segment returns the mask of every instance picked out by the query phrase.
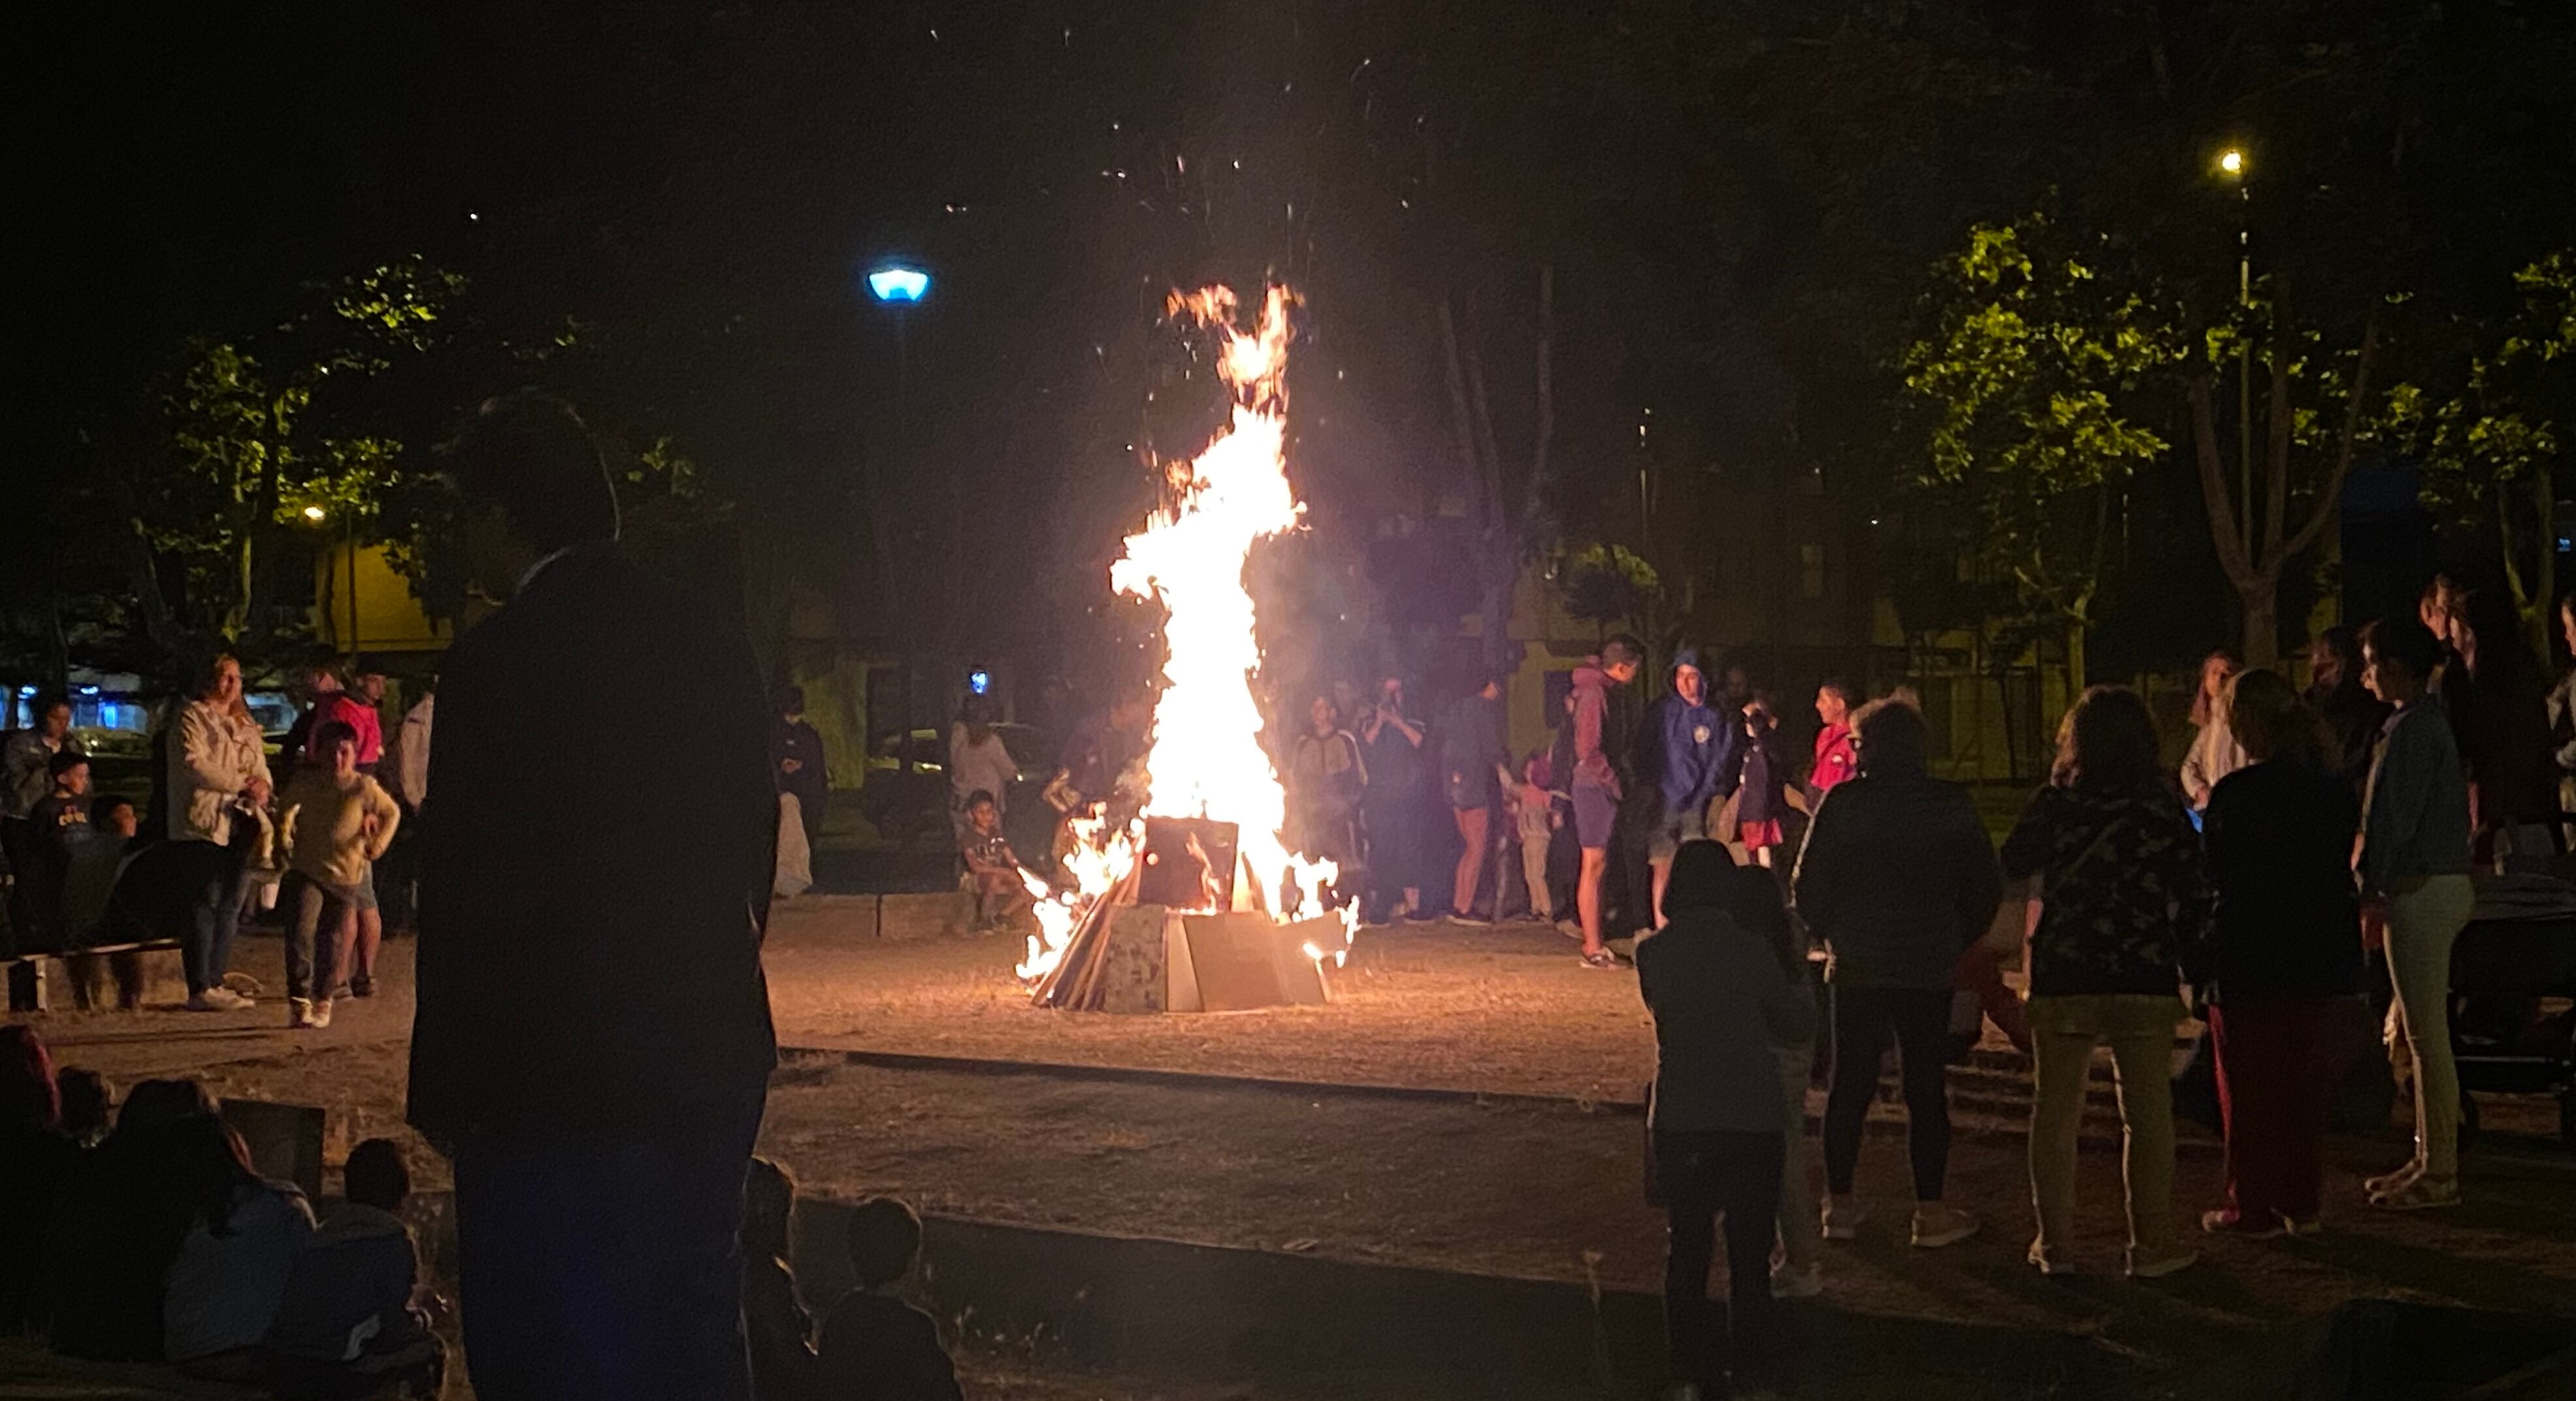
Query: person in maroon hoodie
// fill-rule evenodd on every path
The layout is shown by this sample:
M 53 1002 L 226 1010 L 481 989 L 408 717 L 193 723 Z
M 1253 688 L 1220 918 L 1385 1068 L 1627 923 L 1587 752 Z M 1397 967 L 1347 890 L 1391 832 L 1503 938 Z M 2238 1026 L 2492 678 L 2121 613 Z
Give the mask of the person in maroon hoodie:
M 1602 743 L 1610 688 L 1634 679 L 1643 656 L 1642 644 L 1624 633 L 1606 640 L 1599 655 L 1572 672 L 1573 748 L 1572 803 L 1581 855 L 1576 901 L 1582 940 L 1581 960 L 1587 968 L 1606 969 L 1616 966 L 1603 941 L 1602 886 L 1622 795 L 1621 781 Z

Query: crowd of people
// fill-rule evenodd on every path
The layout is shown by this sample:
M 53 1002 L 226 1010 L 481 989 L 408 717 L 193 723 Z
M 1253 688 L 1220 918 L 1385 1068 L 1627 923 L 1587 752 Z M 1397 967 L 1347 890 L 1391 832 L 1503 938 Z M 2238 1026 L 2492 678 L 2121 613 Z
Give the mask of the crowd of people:
M 295 679 L 302 710 L 275 757 L 244 699 L 241 664 L 221 653 L 204 662 L 151 732 L 150 797 L 141 815 L 127 795 L 93 793 L 93 761 L 70 728 L 71 707 L 60 695 L 37 698 L 35 725 L 11 737 L 6 750 L 12 943 L 22 952 L 53 952 L 172 937 L 181 948 L 190 1011 L 237 1011 L 256 1000 L 231 984 L 233 948 L 244 920 L 278 909 L 288 932 L 289 1025 L 328 1026 L 334 999 L 374 995 L 374 962 L 385 931 L 377 868 L 397 851 L 397 832 L 426 799 L 431 702 L 426 696 L 402 718 L 396 749 L 387 748 L 380 712 L 387 680 L 370 665 L 313 665 Z M 409 868 L 401 865 L 383 883 L 408 892 Z
M 1776 1361 L 1773 1302 L 1822 1289 L 1820 1240 L 1855 1239 L 1865 1218 L 1853 1185 L 1863 1123 L 1892 1042 L 1906 1111 L 1913 1247 L 1941 1249 L 1978 1234 L 1981 1218 L 1945 1201 L 1950 1122 L 1943 1068 L 1957 1053 L 1953 1013 L 1980 945 L 2023 944 L 2022 1025 L 2034 1077 L 2028 1152 L 2032 1268 L 2052 1276 L 2076 1270 L 2076 1140 L 2095 1048 L 2107 1047 L 2120 1095 L 2127 1276 L 2156 1279 L 2198 1262 L 2173 1201 L 2175 1137 L 2171 1063 L 2180 1024 L 2205 1019 L 2225 1148 L 2222 1194 L 2197 1211 L 2202 1233 L 2256 1239 L 2318 1231 L 2326 1210 L 2322 1144 L 2379 966 L 2393 1070 L 2411 1090 L 2414 1152 L 2362 1184 L 2363 1201 L 2396 1212 L 2457 1205 L 2460 1090 L 2448 1030 L 2450 948 L 2473 913 L 2472 873 L 2546 870 L 2566 845 L 2557 828 L 2575 682 L 2545 692 L 2512 610 L 2444 579 L 2419 611 L 2317 638 L 2307 687 L 2216 653 L 2203 669 L 2182 764 L 2171 768 L 2149 704 L 2126 686 L 2092 686 L 2063 717 L 2051 772 L 1997 849 L 1964 788 L 1927 775 L 1925 722 L 1906 696 L 1878 700 L 1846 715 L 1850 692 L 1828 686 L 1810 788 L 1821 789 L 1786 892 L 1685 814 L 1667 818 L 1658 905 L 1665 927 L 1637 944 L 1634 962 L 1659 1045 L 1651 1114 L 1656 1180 L 1671 1221 L 1667 1306 L 1677 1394 Z M 1832 1048 L 1820 1143 L 1826 1193 L 1817 1209 L 1802 1132 L 1812 1037 Z M 1708 1316 L 1706 1289 L 1718 1217 L 1724 1217 L 1730 1300 L 1722 1327 Z M 1677 670 L 1665 752 L 1698 733 L 1698 692 Z M 1606 648 L 1597 674 L 1612 684 L 1628 654 Z M 2554 616 L 2576 652 L 2576 599 Z M 1665 771 L 1695 803 L 1687 762 Z

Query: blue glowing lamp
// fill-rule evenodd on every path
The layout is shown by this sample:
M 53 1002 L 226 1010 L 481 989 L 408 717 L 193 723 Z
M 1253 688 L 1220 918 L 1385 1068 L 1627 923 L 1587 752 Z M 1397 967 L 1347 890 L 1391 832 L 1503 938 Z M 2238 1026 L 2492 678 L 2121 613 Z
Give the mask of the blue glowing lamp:
M 970 672 L 967 679 L 970 692 L 978 697 L 990 694 L 992 680 L 990 672 L 981 668 Z
M 919 269 L 897 265 L 878 269 L 867 274 L 866 281 L 873 296 L 882 303 L 917 303 L 925 297 L 930 285 L 929 273 Z

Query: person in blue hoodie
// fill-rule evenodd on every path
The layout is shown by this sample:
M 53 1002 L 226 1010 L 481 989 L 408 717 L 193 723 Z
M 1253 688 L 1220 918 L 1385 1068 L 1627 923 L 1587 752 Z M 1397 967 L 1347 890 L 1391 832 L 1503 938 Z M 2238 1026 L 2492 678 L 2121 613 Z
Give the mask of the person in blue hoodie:
M 1638 773 L 1655 784 L 1660 801 L 1648 847 L 1656 928 L 1663 926 L 1662 901 L 1675 853 L 1686 842 L 1708 838 L 1709 810 L 1733 792 L 1744 742 L 1740 723 L 1731 723 L 1710 705 L 1706 679 L 1696 649 L 1677 648 L 1670 672 L 1670 690 L 1657 701 L 1639 735 Z

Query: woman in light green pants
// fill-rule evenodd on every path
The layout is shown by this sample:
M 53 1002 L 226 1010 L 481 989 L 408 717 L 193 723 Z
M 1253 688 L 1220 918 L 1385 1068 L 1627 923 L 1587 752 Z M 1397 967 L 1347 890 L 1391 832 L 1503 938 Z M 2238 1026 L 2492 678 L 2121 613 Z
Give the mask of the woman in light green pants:
M 2393 988 L 2391 1042 L 2402 1041 L 2413 1064 L 2415 1151 L 2407 1165 L 2365 1183 L 2372 1205 L 2401 1210 L 2455 1205 L 2459 1199 L 2456 1155 L 2460 1092 L 2449 1042 L 2447 1007 L 2451 947 L 2472 913 L 2469 803 L 2460 758 L 2446 718 L 2423 690 L 2440 652 L 2431 632 L 2413 617 L 2395 616 L 2368 626 L 2362 636 L 2365 687 L 2394 707 L 2369 774 L 2356 869 L 2365 898 L 2364 921 L 2381 925 Z
M 2002 850 L 2006 879 L 2040 878 L 2041 914 L 2029 944 L 2029 1015 L 2035 1083 L 2028 1158 L 2038 1230 L 2028 1260 L 2046 1274 L 2070 1270 L 2077 1138 L 2094 1047 L 2107 1042 L 2112 1052 L 2123 1122 L 2129 1276 L 2153 1279 L 2190 1266 L 2198 1255 L 2179 1243 L 2171 1200 L 2175 1153 L 2169 1069 L 2176 1025 L 2185 1013 L 2179 992 L 2183 947 L 2198 936 L 2209 910 L 2198 842 L 2179 793 L 2161 769 L 2156 728 L 2143 700 L 2126 688 L 2098 686 L 2084 692 L 2062 727 L 2051 783 L 2035 794 Z

